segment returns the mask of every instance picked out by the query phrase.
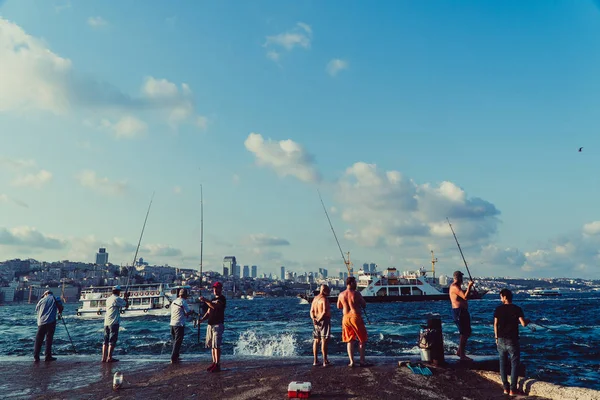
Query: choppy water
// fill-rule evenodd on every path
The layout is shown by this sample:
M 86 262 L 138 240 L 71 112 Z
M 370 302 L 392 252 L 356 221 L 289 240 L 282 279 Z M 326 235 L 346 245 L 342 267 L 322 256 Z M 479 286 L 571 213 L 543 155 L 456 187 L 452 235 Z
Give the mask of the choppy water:
M 600 294 L 568 294 L 558 298 L 545 298 L 515 297 L 515 303 L 523 308 L 526 316 L 548 328 L 537 327 L 536 332 L 521 327 L 522 360 L 526 363 L 529 377 L 561 384 L 600 389 L 600 314 L 598 310 Z M 295 298 L 283 299 L 229 300 L 226 312 L 226 329 L 223 354 L 233 356 L 291 357 L 312 355 L 312 326 L 308 315 L 310 306 Z M 452 321 L 449 302 L 435 301 L 411 303 L 369 304 L 367 308 L 369 340 L 367 347 L 367 356 L 396 356 L 418 354 L 417 340 L 420 328 L 430 314 L 439 313 L 443 321 L 444 339 L 447 354 L 455 354 L 459 336 Z M 122 318 L 117 354 L 144 355 L 170 354 L 169 317 L 164 317 Z M 24 304 L 0 307 L 0 355 L 31 357 L 36 325 L 34 306 Z M 493 333 L 493 311 L 500 303 L 496 295 L 488 295 L 486 299 L 469 302 L 473 325 L 473 334 L 467 347 L 468 353 L 480 355 L 496 355 Z M 64 314 L 67 327 L 79 354 L 100 354 L 103 333 L 102 320 L 81 320 L 74 317 L 76 304 L 67 304 Z M 341 312 L 333 310 L 333 337 L 328 348 L 331 355 L 345 355 L 345 344 L 341 342 Z M 209 354 L 203 345 L 197 343 L 197 332 L 189 323 L 182 349 L 183 354 Z M 73 353 L 63 322 L 59 321 L 55 337 L 54 352 L 59 355 Z M 205 335 L 203 323 L 201 335 L 201 343 Z

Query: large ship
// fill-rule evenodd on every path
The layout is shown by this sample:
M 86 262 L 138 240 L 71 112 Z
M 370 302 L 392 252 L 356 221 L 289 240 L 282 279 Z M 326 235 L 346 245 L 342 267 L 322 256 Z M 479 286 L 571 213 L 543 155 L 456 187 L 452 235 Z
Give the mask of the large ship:
M 388 268 L 382 272 L 373 271 L 367 272 L 362 269 L 358 270 L 357 283 L 357 289 L 361 294 L 366 302 L 376 303 L 391 302 L 430 301 L 431 300 L 445 300 L 449 301 L 449 287 L 443 287 L 437 283 L 435 276 L 435 264 L 438 260 L 433 257 L 433 250 L 432 253 L 432 269 L 433 277 L 428 277 L 424 268 L 421 268 L 417 271 L 407 271 L 400 273 L 393 267 Z M 488 291 L 472 291 L 469 296 L 469 299 L 481 299 Z M 318 291 L 314 292 L 298 296 L 310 302 L 311 302 Z M 328 296 L 330 302 L 337 302 L 337 296 Z
M 196 297 L 192 292 L 191 287 L 187 285 L 181 286 L 171 286 L 167 284 L 158 283 L 160 284 L 142 284 L 130 285 L 127 290 L 129 294 L 129 307 L 121 310 L 121 317 L 160 316 L 166 316 L 170 315 L 170 308 L 171 304 L 177 297 L 179 289 L 187 289 L 189 294 L 187 301 L 191 309 L 198 312 L 199 306 Z M 76 312 L 76 316 L 80 318 L 95 319 L 103 318 L 106 314 L 106 299 L 112 295 L 112 286 L 89 287 L 81 291 L 80 299 L 81 305 Z M 124 289 L 120 296 L 124 297 L 125 291 Z

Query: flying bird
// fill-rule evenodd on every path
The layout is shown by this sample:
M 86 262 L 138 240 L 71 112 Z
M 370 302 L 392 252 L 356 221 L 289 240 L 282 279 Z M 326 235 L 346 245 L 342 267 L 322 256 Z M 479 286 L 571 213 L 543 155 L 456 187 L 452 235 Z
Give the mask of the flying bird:
M 580 147 L 578 151 L 581 152 L 582 152 L 583 147 Z

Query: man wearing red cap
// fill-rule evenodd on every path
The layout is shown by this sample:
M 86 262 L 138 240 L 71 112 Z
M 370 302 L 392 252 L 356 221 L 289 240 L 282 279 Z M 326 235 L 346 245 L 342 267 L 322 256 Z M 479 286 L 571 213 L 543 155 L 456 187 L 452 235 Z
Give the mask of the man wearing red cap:
M 224 313 L 226 305 L 226 298 L 222 294 L 223 285 L 219 282 L 215 282 L 213 285 L 214 298 L 210 301 L 203 297 L 200 297 L 200 301 L 204 303 L 208 306 L 208 310 L 201 320 L 208 320 L 208 324 L 206 334 L 206 347 L 211 348 L 212 358 L 212 364 L 207 369 L 208 372 L 220 372 L 220 362 L 221 350 L 224 327 Z

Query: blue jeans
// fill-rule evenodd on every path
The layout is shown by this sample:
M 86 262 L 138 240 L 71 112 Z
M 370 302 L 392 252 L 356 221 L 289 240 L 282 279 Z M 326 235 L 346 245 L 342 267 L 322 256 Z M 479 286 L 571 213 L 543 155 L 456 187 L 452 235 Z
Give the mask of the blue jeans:
M 500 375 L 505 389 L 510 388 L 511 391 L 517 391 L 518 375 L 518 369 L 520 361 L 520 348 L 519 341 L 510 339 L 498 338 L 497 348 L 499 355 L 499 363 Z M 509 385 L 506 369 L 508 364 L 510 358 L 511 380 Z

